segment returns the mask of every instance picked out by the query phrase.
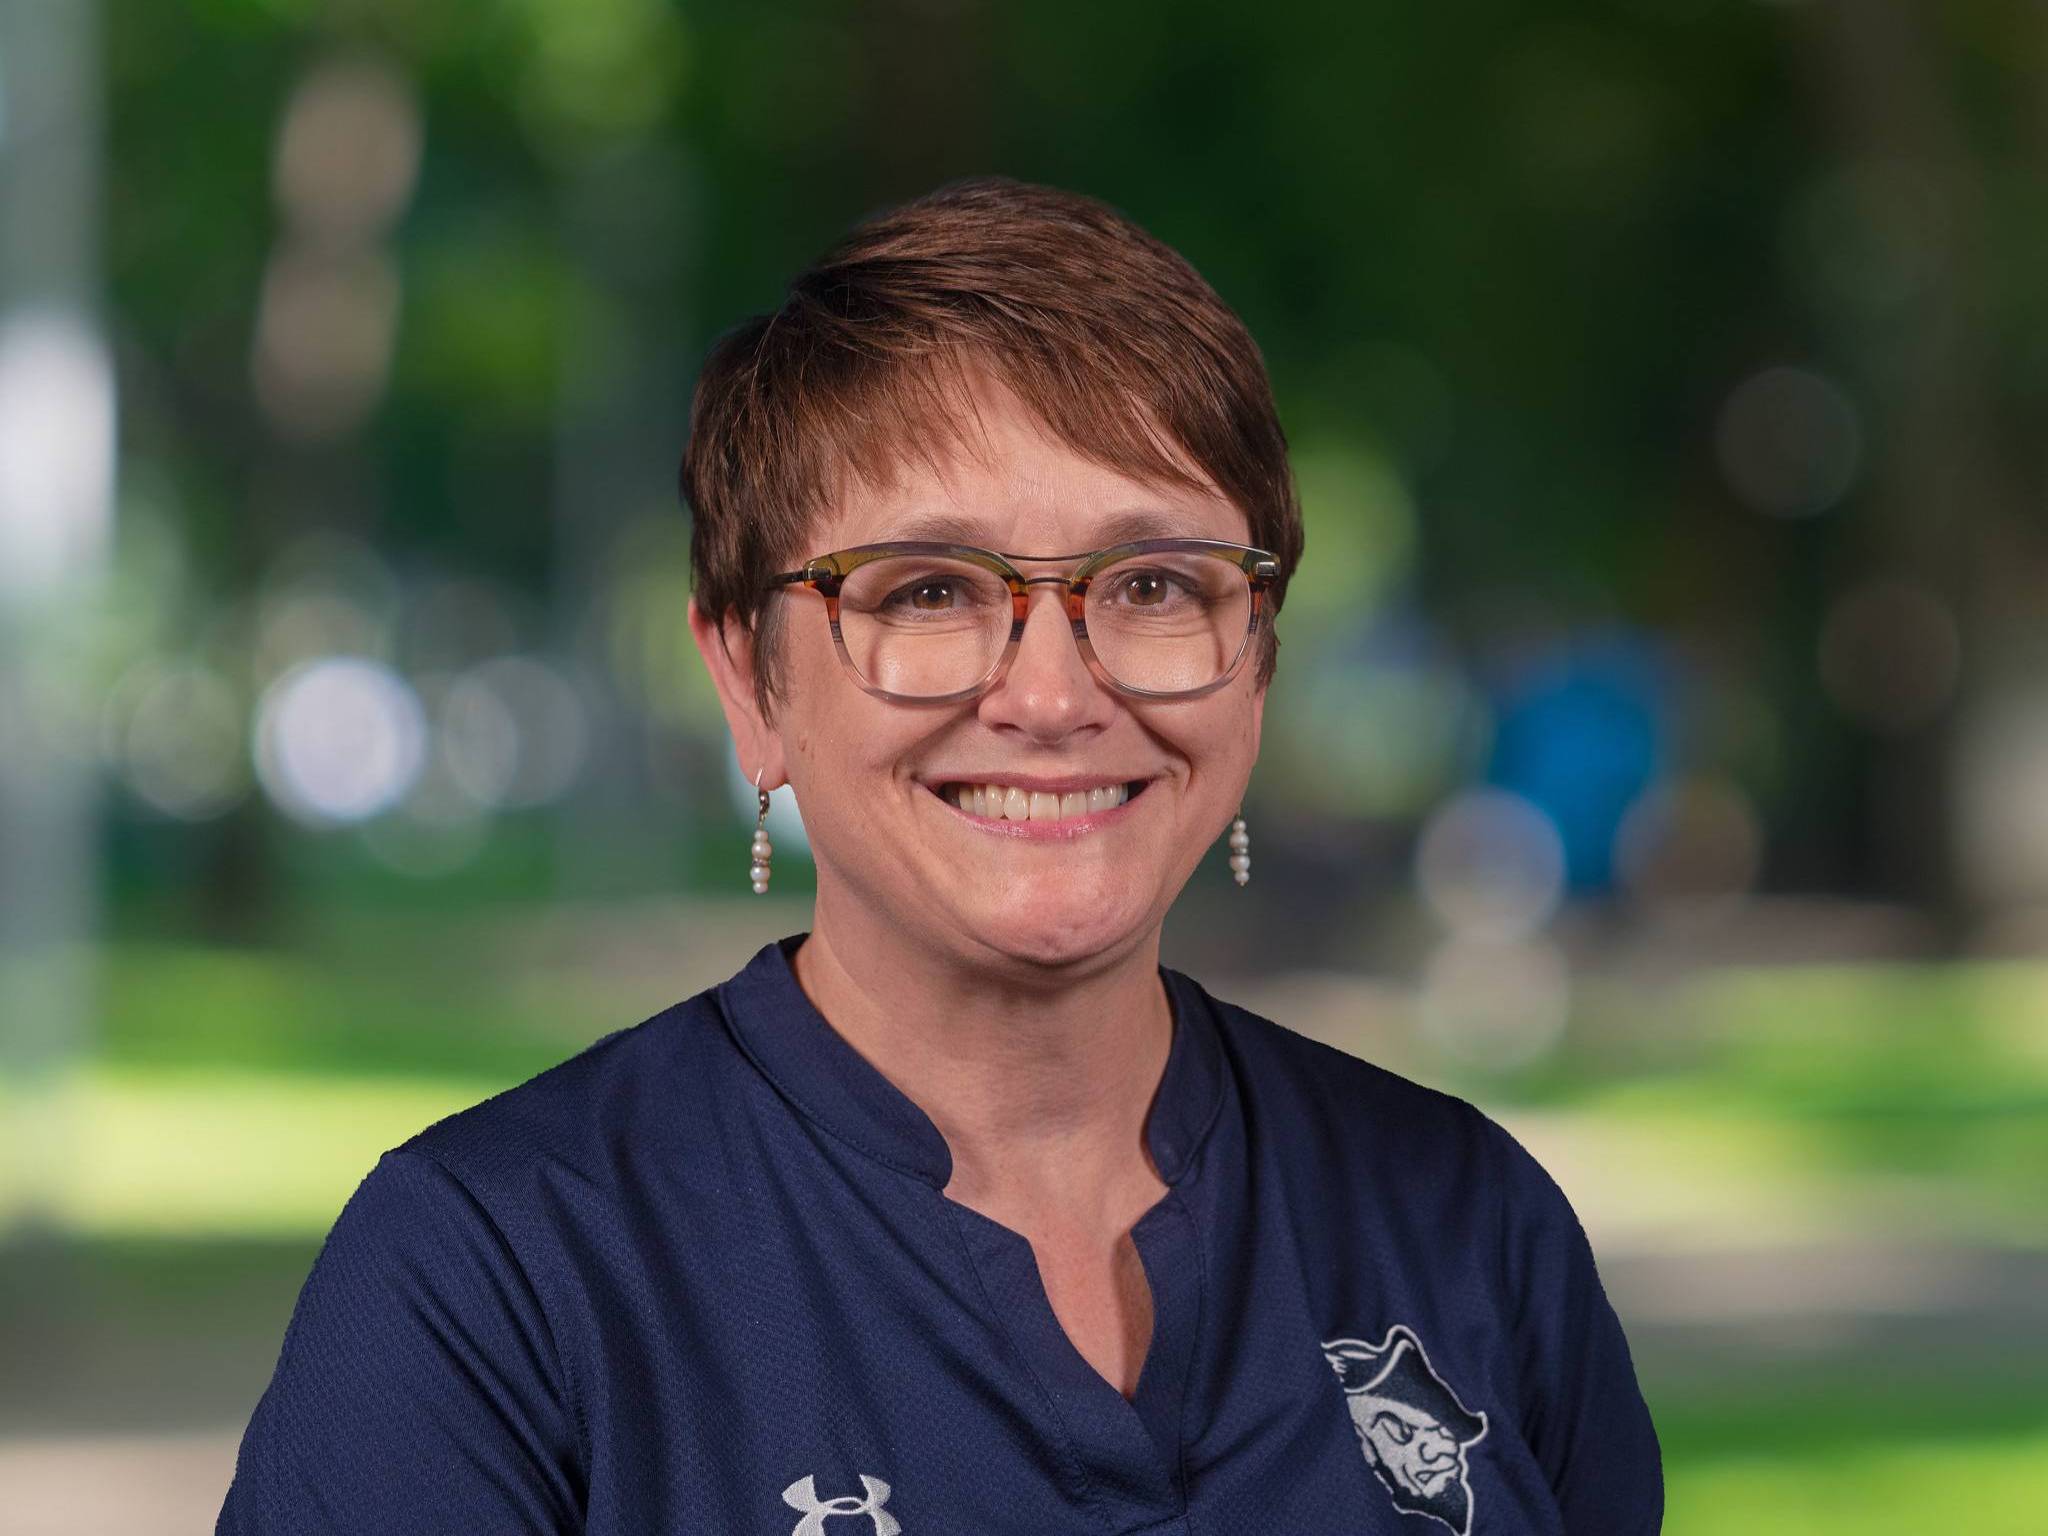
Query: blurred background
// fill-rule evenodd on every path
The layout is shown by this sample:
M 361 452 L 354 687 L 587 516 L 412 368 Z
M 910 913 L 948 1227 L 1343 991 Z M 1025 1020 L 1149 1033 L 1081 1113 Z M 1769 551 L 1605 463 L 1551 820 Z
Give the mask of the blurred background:
M 462 7 L 381 0 L 0 0 L 0 1525 L 15 1533 L 207 1532 L 319 1239 L 383 1148 L 728 974 L 763 941 L 809 926 L 800 824 L 779 796 L 775 895 L 747 891 L 749 800 L 685 623 L 688 525 L 673 480 L 701 354 L 860 215 L 956 175 L 995 169 L 1105 196 L 1182 250 L 1241 312 L 1266 350 L 1302 481 L 1308 530 L 1249 803 L 1256 882 L 1238 892 L 1217 848 L 1168 923 L 1166 958 L 1231 1000 L 1486 1107 L 1550 1167 L 1586 1221 L 1665 1443 L 1671 1533 L 2040 1532 L 2048 1480 L 2048 11 L 1986 0 L 1588 0 L 1531 7 L 952 0 L 482 0 Z

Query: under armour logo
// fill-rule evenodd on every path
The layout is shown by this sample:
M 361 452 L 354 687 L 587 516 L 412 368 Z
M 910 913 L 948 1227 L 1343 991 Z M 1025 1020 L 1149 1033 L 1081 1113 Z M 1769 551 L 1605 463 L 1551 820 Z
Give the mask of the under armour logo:
M 816 1494 L 813 1476 L 808 1475 L 790 1484 L 781 1494 L 785 1503 L 807 1514 L 794 1528 L 790 1536 L 824 1536 L 825 1521 L 831 1515 L 868 1515 L 873 1523 L 873 1536 L 899 1536 L 901 1524 L 882 1507 L 892 1490 L 886 1482 L 866 1474 L 860 1474 L 866 1497 L 858 1498 L 848 1495 L 821 1502 Z

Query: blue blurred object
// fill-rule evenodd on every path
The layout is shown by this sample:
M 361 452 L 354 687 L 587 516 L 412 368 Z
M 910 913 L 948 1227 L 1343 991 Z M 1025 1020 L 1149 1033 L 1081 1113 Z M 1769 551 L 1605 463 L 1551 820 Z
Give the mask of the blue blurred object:
M 1566 846 L 1568 886 L 1577 891 L 1600 891 L 1611 885 L 1614 835 L 1631 802 L 1660 774 L 1666 758 L 1677 678 L 1652 637 L 1621 628 L 1606 628 L 1567 638 L 1549 656 L 1516 658 L 1493 692 L 1497 720 L 1486 781 L 1524 797 L 1550 816 Z

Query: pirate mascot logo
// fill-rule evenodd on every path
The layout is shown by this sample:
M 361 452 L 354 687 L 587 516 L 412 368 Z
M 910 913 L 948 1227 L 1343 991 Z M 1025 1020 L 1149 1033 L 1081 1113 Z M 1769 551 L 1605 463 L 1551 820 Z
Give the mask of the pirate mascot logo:
M 1323 1350 L 1341 1385 L 1366 1461 L 1388 1490 L 1397 1509 L 1439 1519 L 1460 1536 L 1469 1536 L 1474 1509 L 1465 1452 L 1487 1432 L 1486 1414 L 1470 1412 L 1431 1367 L 1419 1339 L 1407 1326 L 1396 1324 L 1376 1346 L 1354 1337 L 1324 1341 Z

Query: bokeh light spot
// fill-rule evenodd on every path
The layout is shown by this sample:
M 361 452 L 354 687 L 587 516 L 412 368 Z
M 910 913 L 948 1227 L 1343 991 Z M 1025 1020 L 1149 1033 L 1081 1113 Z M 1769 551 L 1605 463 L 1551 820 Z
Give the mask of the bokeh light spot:
M 293 91 L 279 132 L 273 170 L 274 196 L 301 234 L 331 244 L 359 242 L 381 236 L 410 200 L 420 163 L 422 132 L 417 104 L 406 79 L 381 59 L 360 57 L 326 61 L 314 68 Z
M 1933 719 L 1954 696 L 1961 669 L 1961 636 L 1955 613 L 1939 596 L 1915 584 L 1890 579 L 1868 583 L 1838 598 L 1829 610 L 1819 642 L 1819 673 L 1830 698 L 1845 715 L 1881 733 L 1897 735 L 1909 732 Z
M 1452 937 L 1434 951 L 1425 968 L 1418 1001 L 1421 1034 L 1445 1056 L 1466 1065 L 1494 1072 L 1525 1067 L 1554 1051 L 1570 1019 L 1571 986 L 1568 963 L 1556 945 L 1542 941 Z
M 1478 789 L 1461 794 L 1440 807 L 1425 825 L 1416 852 L 1416 878 L 1424 899 L 1443 925 L 1458 936 L 1496 941 L 1519 939 L 1539 931 L 1563 899 L 1566 872 L 1564 843 L 1555 826 L 1540 808 L 1518 795 L 1498 789 Z
M 1722 779 L 1700 777 L 1655 783 L 1632 803 L 1617 830 L 1614 865 L 1618 883 L 1643 906 L 1660 916 L 1682 915 L 1692 917 L 1723 913 L 1753 885 L 1760 867 L 1763 842 L 1761 821 L 1753 804 L 1737 785 Z
M 1772 367 L 1745 380 L 1732 391 L 1719 417 L 1715 445 L 1723 475 L 1733 494 L 1751 509 L 1783 517 L 1814 514 L 1838 503 L 1854 482 L 1862 456 L 1862 431 L 1856 410 L 1838 385 L 1814 371 L 1792 367 Z
M 115 689 L 109 700 L 108 743 L 113 764 L 137 798 L 164 815 L 183 820 L 202 821 L 223 814 L 241 799 L 248 787 L 242 746 L 246 725 L 241 699 L 226 678 L 198 661 L 143 661 Z
M 362 821 L 391 807 L 407 793 L 421 769 L 427 744 L 424 712 L 412 687 L 387 665 L 357 657 L 329 657 L 301 664 L 274 682 L 258 703 L 254 765 L 266 793 L 279 808 L 306 825 L 322 827 Z

